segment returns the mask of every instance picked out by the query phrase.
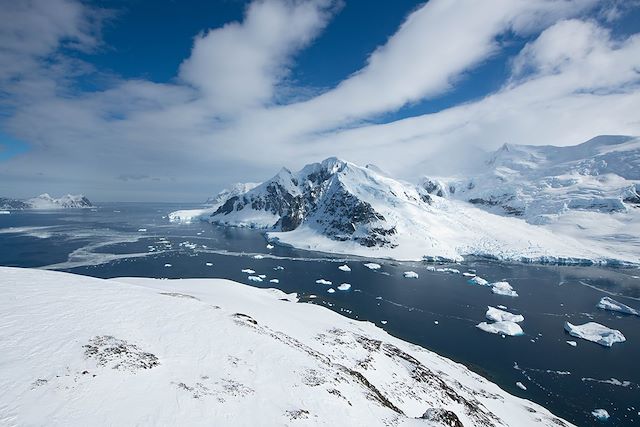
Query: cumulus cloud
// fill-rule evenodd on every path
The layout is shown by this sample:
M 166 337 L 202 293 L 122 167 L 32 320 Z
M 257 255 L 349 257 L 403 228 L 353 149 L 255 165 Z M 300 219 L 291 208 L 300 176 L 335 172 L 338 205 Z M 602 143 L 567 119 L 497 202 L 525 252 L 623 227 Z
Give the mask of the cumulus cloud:
M 456 0 L 432 0 L 412 12 L 387 41 L 370 54 L 362 69 L 345 78 L 337 86 L 301 102 L 283 103 L 281 96 L 297 53 L 314 41 L 340 6 L 338 2 L 327 0 L 256 0 L 247 7 L 243 20 L 196 35 L 190 56 L 183 61 L 174 82 L 163 83 L 113 78 L 105 90 L 84 92 L 75 87 L 74 77 L 98 74 L 90 65 L 63 54 L 60 48 L 90 50 L 100 45 L 99 24 L 105 14 L 75 0 L 15 2 L 0 0 L 0 11 L 14 11 L 16 21 L 25 20 L 28 37 L 39 38 L 36 26 L 44 27 L 43 40 L 23 41 L 17 29 L 0 31 L 0 70 L 10 60 L 26 64 L 12 71 L 11 85 L 0 77 L 2 129 L 31 145 L 31 152 L 3 163 L 0 169 L 0 189 L 37 193 L 38 171 L 63 191 L 99 192 L 109 199 L 201 199 L 232 181 L 266 179 L 281 165 L 294 167 L 335 154 L 363 163 L 378 163 L 382 168 L 405 176 L 444 171 L 469 158 L 474 146 L 491 149 L 504 142 L 572 145 L 600 133 L 640 134 L 640 124 L 632 112 L 640 110 L 638 93 L 639 44 L 637 35 L 614 38 L 598 16 L 604 13 L 595 0 Z M 532 39 L 511 61 L 511 75 L 501 89 L 478 100 L 434 113 L 373 125 L 366 120 L 455 89 L 457 82 L 486 60 L 501 53 L 503 40 L 515 35 Z M 62 10 L 48 9 L 53 2 Z M 40 18 L 30 21 L 23 14 Z

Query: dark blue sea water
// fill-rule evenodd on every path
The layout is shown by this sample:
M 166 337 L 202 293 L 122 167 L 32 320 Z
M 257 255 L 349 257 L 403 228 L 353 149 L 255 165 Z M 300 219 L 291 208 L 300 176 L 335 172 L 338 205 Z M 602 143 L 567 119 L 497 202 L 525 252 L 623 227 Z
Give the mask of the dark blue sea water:
M 105 203 L 95 210 L 68 210 L 53 212 L 15 212 L 10 215 L 0 215 L 0 265 L 9 266 L 49 268 L 97 277 L 140 276 L 166 278 L 216 277 L 230 279 L 260 287 L 275 287 L 300 294 L 303 301 L 326 306 L 349 317 L 374 322 L 392 334 L 462 363 L 514 394 L 541 404 L 556 414 L 579 425 L 600 425 L 590 414 L 595 408 L 605 408 L 611 415 L 608 425 L 640 425 L 640 317 L 624 316 L 596 309 L 595 305 L 602 296 L 609 296 L 630 306 L 640 307 L 640 270 L 636 268 L 616 268 L 521 265 L 476 259 L 457 265 L 443 265 L 465 271 L 472 269 L 489 281 L 508 280 L 520 296 L 516 298 L 495 295 L 486 287 L 469 285 L 462 275 L 428 271 L 426 263 L 403 263 L 377 259 L 382 268 L 376 271 L 366 268 L 362 258 L 327 255 L 284 247 L 268 248 L 260 231 L 219 227 L 205 223 L 171 224 L 165 216 L 172 211 L 196 205 Z M 488 305 L 506 305 L 511 312 L 524 314 L 524 336 L 505 338 L 483 332 L 475 327 L 484 317 Z M 566 320 L 575 324 L 596 321 L 623 332 L 628 341 L 608 348 L 569 336 L 562 328 Z M 332 281 L 334 290 L 340 283 L 351 283 L 351 290 L 328 293 L 329 286 L 314 283 L 321 278 Z M 243 268 L 250 268 L 267 277 L 263 283 L 249 282 Z M 404 278 L 402 273 L 408 269 L 420 273 L 417 280 Z M 337 267 L 347 262 L 352 272 L 341 272 Z M 568 346 L 567 340 L 578 341 L 577 347 Z M 517 388 L 515 382 L 522 382 L 528 390 Z M 268 283 L 271 278 L 280 279 L 278 284 Z

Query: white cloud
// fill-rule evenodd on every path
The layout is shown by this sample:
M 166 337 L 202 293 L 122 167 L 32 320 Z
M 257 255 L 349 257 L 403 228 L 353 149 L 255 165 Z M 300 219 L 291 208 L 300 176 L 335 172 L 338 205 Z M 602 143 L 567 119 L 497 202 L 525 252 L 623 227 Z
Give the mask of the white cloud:
M 48 2 L 29 3 L 29 7 L 53 23 L 42 24 L 48 35 L 21 54 L 19 49 L 10 50 L 30 63 L 19 84 L 3 85 L 7 118 L 1 127 L 33 146 L 32 152 L 1 165 L 0 191 L 7 192 L 20 186 L 22 192 L 69 191 L 99 192 L 105 198 L 200 199 L 232 181 L 266 179 L 282 165 L 294 167 L 335 154 L 363 163 L 377 163 L 384 169 L 407 176 L 439 170 L 468 156 L 472 146 L 492 148 L 504 142 L 574 144 L 600 133 L 640 133 L 636 111 L 640 110 L 638 91 L 639 47 L 638 36 L 616 39 L 596 22 L 574 19 L 595 5 L 591 0 L 485 0 L 433 0 L 411 14 L 387 42 L 372 53 L 363 68 L 324 93 L 303 102 L 273 105 L 297 52 L 309 44 L 326 25 L 336 4 L 327 0 L 259 0 L 248 6 L 244 20 L 196 36 L 191 56 L 184 61 L 175 82 L 163 84 L 140 80 L 113 80 L 108 90 L 84 93 L 76 90 L 69 75 L 87 72 L 87 65 L 60 55 L 59 46 L 69 42 L 88 50 L 99 43 L 90 8 L 72 0 L 51 0 L 80 9 L 61 20 L 43 9 Z M 432 114 L 376 125 L 367 124 L 366 119 L 454 89 L 460 78 L 501 49 L 501 39 L 513 33 L 539 35 L 514 58 L 512 77 L 502 89 L 476 102 L 456 106 Z M 3 42 L 11 43 L 12 33 L 0 33 Z M 13 3 L 0 0 L 0 11 Z M 154 179 L 121 179 L 146 176 Z

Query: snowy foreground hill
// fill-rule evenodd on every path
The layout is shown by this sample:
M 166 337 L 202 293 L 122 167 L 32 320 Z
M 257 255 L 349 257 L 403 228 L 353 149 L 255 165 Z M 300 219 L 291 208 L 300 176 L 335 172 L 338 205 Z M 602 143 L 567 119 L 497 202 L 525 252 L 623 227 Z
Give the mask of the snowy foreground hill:
M 371 323 L 350 320 L 319 306 L 295 303 L 297 297 L 274 290 L 259 289 L 222 279 L 163 280 L 139 278 L 105 280 L 57 272 L 0 267 L 2 297 L 0 304 L 0 424 L 10 426 L 35 425 L 244 425 L 459 426 L 570 426 L 535 403 L 512 396 L 461 365 L 390 336 Z
M 45 193 L 31 199 L 23 200 L 4 198 L 0 198 L 0 209 L 5 210 L 14 210 L 37 209 L 47 210 L 50 209 L 83 208 L 88 208 L 93 207 L 92 203 L 83 195 L 66 195 L 59 198 L 54 198 Z
M 276 176 L 242 194 L 234 193 L 209 209 L 175 212 L 169 216 L 174 220 L 203 219 L 217 224 L 265 229 L 271 240 L 305 249 L 408 260 L 439 258 L 459 260 L 465 255 L 487 256 L 505 260 L 533 262 L 602 263 L 640 263 L 640 171 L 640 140 L 623 137 L 600 137 L 574 148 L 505 146 L 487 161 L 486 171 L 471 178 L 444 179 L 426 178 L 416 185 L 391 178 L 374 166 L 363 167 L 335 158 L 308 165 L 298 172 L 282 169 Z

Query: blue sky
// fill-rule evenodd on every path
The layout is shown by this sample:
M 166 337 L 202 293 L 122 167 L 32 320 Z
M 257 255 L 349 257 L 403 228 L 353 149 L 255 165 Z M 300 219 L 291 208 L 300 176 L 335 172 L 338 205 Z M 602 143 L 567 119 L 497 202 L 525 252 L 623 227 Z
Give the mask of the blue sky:
M 0 32 L 0 188 L 2 196 L 27 197 L 37 193 L 83 192 L 97 200 L 199 200 L 233 182 L 266 179 L 284 165 L 293 169 L 334 154 L 359 163 L 374 163 L 409 180 L 425 174 L 450 174 L 471 166 L 474 157 L 459 154 L 493 149 L 504 143 L 574 145 L 600 133 L 640 134 L 638 76 L 640 65 L 640 8 L 637 1 L 555 0 L 456 0 L 408 1 L 324 0 L 186 1 L 164 0 L 37 0 L 28 3 L 0 0 L 0 12 L 7 22 Z

